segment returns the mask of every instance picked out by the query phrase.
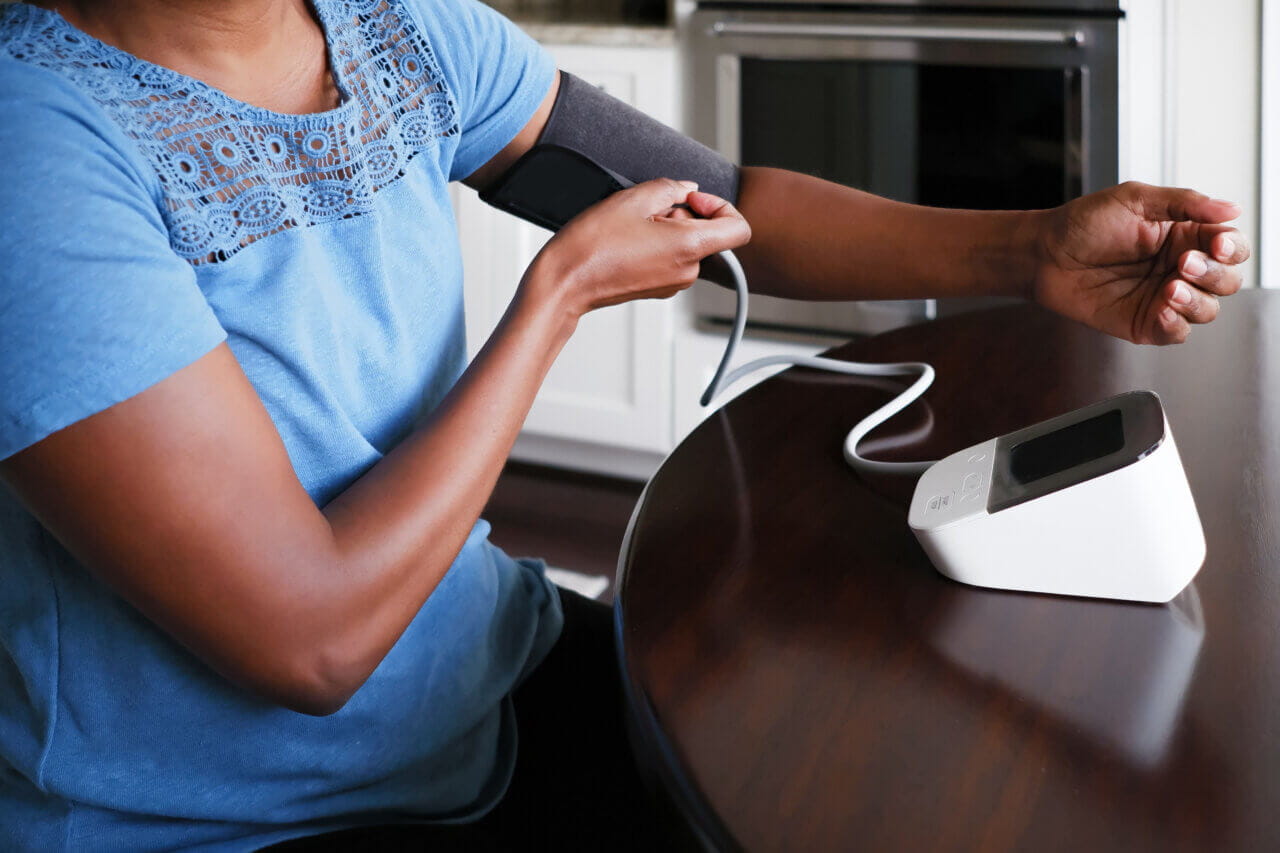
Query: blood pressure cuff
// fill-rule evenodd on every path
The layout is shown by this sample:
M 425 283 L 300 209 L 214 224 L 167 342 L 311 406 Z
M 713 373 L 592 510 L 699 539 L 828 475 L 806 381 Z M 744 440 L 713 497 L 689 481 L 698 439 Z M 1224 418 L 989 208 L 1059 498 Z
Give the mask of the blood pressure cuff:
M 719 154 L 570 74 L 561 71 L 559 92 L 539 142 L 479 196 L 487 203 L 555 231 L 575 215 L 616 190 L 651 179 L 663 177 L 696 181 L 699 189 L 737 203 L 738 167 Z

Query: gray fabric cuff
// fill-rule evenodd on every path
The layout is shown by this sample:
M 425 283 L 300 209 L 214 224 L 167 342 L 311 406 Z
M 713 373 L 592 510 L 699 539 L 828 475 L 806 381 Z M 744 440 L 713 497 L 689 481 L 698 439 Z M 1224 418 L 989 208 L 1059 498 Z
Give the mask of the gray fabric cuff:
M 701 191 L 713 194 L 736 204 L 739 186 L 738 168 L 721 154 L 691 139 L 571 74 L 560 71 L 560 86 L 554 106 L 539 141 L 572 149 L 636 183 L 662 177 L 696 181 Z

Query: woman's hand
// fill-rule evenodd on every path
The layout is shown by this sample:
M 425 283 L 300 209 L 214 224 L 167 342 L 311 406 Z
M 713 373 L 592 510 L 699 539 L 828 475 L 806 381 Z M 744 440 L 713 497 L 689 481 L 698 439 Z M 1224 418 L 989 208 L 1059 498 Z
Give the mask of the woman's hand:
M 546 245 L 528 269 L 521 284 L 521 296 L 547 300 L 560 308 L 572 324 L 590 310 L 638 299 L 669 297 L 689 286 L 697 279 L 701 261 L 712 254 L 746 244 L 752 232 L 744 217 L 728 202 L 708 194 L 696 192 L 696 183 L 659 178 L 616 193 L 575 217 Z M 691 217 L 682 204 L 703 219 Z
M 1048 213 L 1041 241 L 1042 261 L 1034 282 L 1034 298 L 1044 306 L 1119 338 L 1142 344 L 1180 343 L 1190 334 L 1190 324 L 1208 323 L 1218 315 L 1220 297 L 1235 293 L 1242 283 L 1238 265 L 1249 257 L 1248 245 L 1236 229 L 1224 224 L 1240 215 L 1236 204 L 1211 198 L 1190 190 L 1156 187 L 1130 182 L 1074 200 Z

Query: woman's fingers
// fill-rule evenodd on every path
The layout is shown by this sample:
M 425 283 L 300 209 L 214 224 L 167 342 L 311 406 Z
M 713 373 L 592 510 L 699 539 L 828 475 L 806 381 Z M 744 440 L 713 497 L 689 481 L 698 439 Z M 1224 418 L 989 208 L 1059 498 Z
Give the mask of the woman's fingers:
M 1189 336 L 1192 325 L 1212 322 L 1218 315 L 1220 308 L 1219 297 L 1234 294 L 1241 288 L 1242 279 L 1239 264 L 1248 259 L 1250 252 L 1246 241 L 1239 231 L 1226 224 L 1201 224 L 1195 227 L 1190 242 L 1195 248 L 1186 249 L 1178 256 L 1177 265 L 1171 277 L 1162 284 L 1152 320 L 1152 342 L 1162 344 L 1182 342 Z
M 1210 258 L 1224 264 L 1236 265 L 1248 260 L 1251 254 L 1247 239 L 1233 226 L 1222 224 L 1201 224 L 1196 226 L 1189 243 Z
M 751 230 L 745 219 L 739 216 L 705 219 L 694 219 L 678 223 L 692 233 L 692 243 L 690 247 L 695 260 L 699 260 L 722 251 L 738 248 L 750 240 Z
M 1241 214 L 1241 207 L 1233 202 L 1212 198 L 1191 189 L 1150 186 L 1136 181 L 1131 181 L 1117 187 L 1116 191 L 1123 200 L 1150 221 L 1192 221 L 1206 223 L 1220 223 L 1234 219 Z
M 1210 322 L 1218 316 L 1220 305 L 1217 296 L 1202 290 L 1186 281 L 1175 278 L 1166 283 L 1163 289 L 1167 306 L 1164 310 L 1171 310 L 1188 323 L 1201 324 Z
M 641 183 L 619 192 L 610 198 L 647 217 L 659 218 L 666 216 L 675 205 L 684 203 L 689 195 L 697 189 L 696 182 L 662 178 Z
M 737 210 L 729 201 L 709 193 L 701 192 L 695 190 L 689 194 L 687 201 L 689 208 L 702 217 L 708 219 L 720 217 L 742 217 Z
M 1212 235 L 1209 240 L 1210 244 L 1207 250 L 1212 256 L 1221 262 L 1235 265 L 1245 262 L 1250 256 L 1250 249 L 1243 235 L 1237 229 L 1224 229 L 1219 233 Z
M 751 230 L 745 219 L 730 202 L 713 195 L 696 191 L 696 182 L 667 179 L 657 179 L 639 184 L 625 191 L 628 197 L 622 202 L 644 212 L 651 221 L 678 225 L 684 232 L 679 250 L 685 259 L 699 260 L 724 250 L 736 248 L 750 240 Z
M 698 229 L 707 242 L 707 250 L 702 257 L 724 250 L 736 248 L 748 242 L 751 237 L 751 229 L 749 223 L 733 205 L 725 199 L 706 193 L 694 191 L 690 193 L 686 201 L 690 209 L 702 219 L 690 221 L 689 226 Z
M 1225 264 L 1217 260 L 1211 255 L 1199 250 L 1188 250 L 1182 254 L 1179 260 L 1177 275 L 1194 286 L 1210 293 L 1223 296 L 1231 295 L 1238 291 L 1241 285 L 1241 273 L 1239 267 L 1233 264 Z
M 1177 344 L 1185 342 L 1190 333 L 1190 326 L 1188 321 L 1174 309 L 1167 306 L 1158 312 L 1151 341 L 1144 342 L 1159 345 Z
M 623 196 L 622 203 L 644 212 L 649 219 L 679 222 L 695 233 L 694 242 L 703 256 L 742 245 L 750 239 L 750 228 L 745 219 L 730 202 L 712 194 L 697 191 L 697 183 L 690 181 L 661 178 L 638 184 L 618 195 Z

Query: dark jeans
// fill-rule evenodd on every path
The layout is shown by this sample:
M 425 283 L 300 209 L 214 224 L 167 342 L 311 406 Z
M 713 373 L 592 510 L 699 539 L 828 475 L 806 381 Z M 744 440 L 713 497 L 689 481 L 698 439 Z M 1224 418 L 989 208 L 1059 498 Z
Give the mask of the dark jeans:
M 316 852 L 352 850 L 509 851 L 667 851 L 693 848 L 685 830 L 670 807 L 655 802 L 643 786 L 626 732 L 622 682 L 615 651 L 611 608 L 599 603 L 561 589 L 565 618 L 564 631 L 549 655 L 513 695 L 520 737 L 514 778 L 504 798 L 489 814 L 472 824 L 457 826 L 412 825 L 359 828 L 285 842 L 271 850 Z

